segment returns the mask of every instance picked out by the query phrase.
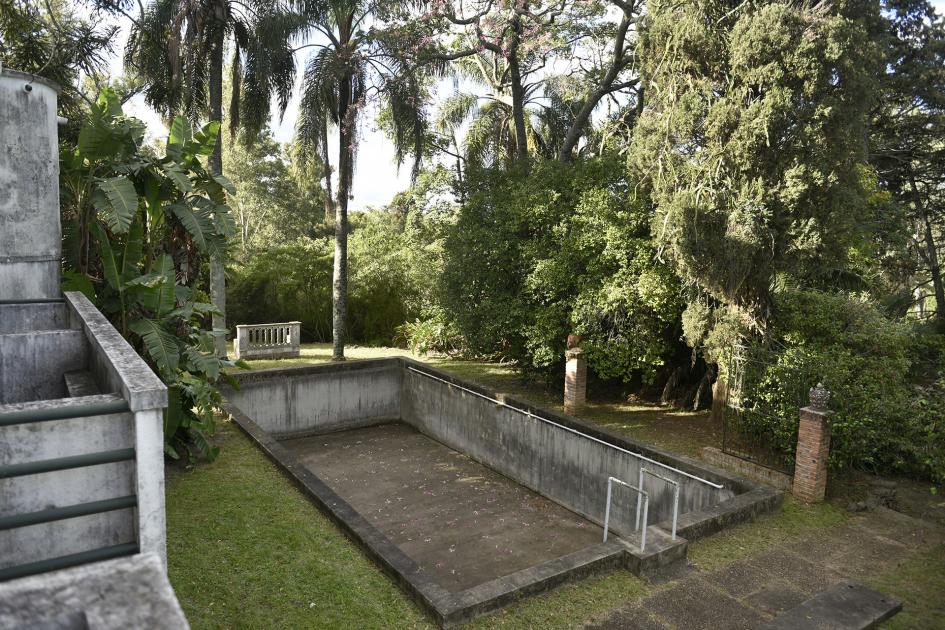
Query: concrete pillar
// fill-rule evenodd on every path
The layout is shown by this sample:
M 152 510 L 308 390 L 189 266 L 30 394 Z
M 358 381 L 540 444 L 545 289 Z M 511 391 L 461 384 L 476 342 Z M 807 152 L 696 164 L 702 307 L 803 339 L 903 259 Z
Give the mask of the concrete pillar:
M 830 429 L 828 420 L 830 413 L 826 408 L 830 395 L 829 391 L 819 384 L 811 392 L 810 397 L 811 405 L 801 409 L 792 493 L 798 499 L 810 503 L 823 501 L 826 489 L 830 441 Z
M 566 366 L 564 400 L 564 409 L 566 413 L 576 413 L 586 404 L 586 390 L 587 366 L 584 351 L 580 348 L 572 348 L 566 351 Z
M 60 229 L 57 95 L 60 89 L 52 82 L 20 72 L 4 69 L 0 73 L 0 300 L 16 300 L 61 298 L 60 283 L 61 248 Z
M 136 461 L 137 527 L 139 548 L 142 553 L 151 552 L 157 554 L 166 569 L 166 534 L 163 420 L 163 409 L 149 409 L 134 412 L 134 421 Z

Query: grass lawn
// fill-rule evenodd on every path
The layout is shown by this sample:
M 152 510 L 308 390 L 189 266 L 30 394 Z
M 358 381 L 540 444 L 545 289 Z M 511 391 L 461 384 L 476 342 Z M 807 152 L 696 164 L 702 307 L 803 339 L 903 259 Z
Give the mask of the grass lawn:
M 349 540 L 269 461 L 234 424 L 223 422 L 215 439 L 221 448 L 221 455 L 213 464 L 201 463 L 192 468 L 169 467 L 167 481 L 168 556 L 170 580 L 193 628 L 434 628 L 421 610 Z M 621 570 L 563 587 L 478 619 L 466 628 L 569 628 L 604 617 L 611 611 L 629 606 L 678 582 L 651 585 Z M 816 540 L 846 526 L 851 514 L 831 504 L 804 506 L 787 497 L 783 510 L 691 544 L 688 554 L 696 572 L 707 572 L 734 562 L 746 561 L 775 547 L 803 540 Z M 941 594 L 945 591 L 945 545 L 930 552 L 917 552 L 892 568 L 887 566 L 860 580 L 903 599 L 907 610 L 889 626 L 895 628 L 945 628 Z M 693 453 L 710 434 L 704 414 L 678 413 L 655 407 L 597 403 L 581 417 L 677 451 Z M 560 407 L 557 393 L 523 382 L 511 368 L 481 362 L 423 359 L 435 366 L 544 406 Z M 328 360 L 330 352 L 328 345 L 310 345 L 299 360 L 251 362 L 254 369 Z M 350 359 L 405 354 L 401 349 L 349 348 Z
M 221 425 L 217 438 L 222 453 L 216 462 L 189 469 L 170 469 L 167 481 L 167 501 L 169 578 L 194 629 L 215 628 L 435 628 L 417 606 L 317 509 L 234 425 L 228 422 Z M 610 609 L 647 594 L 647 584 L 624 570 L 582 581 L 476 621 L 468 628 L 568 628 L 602 610 Z

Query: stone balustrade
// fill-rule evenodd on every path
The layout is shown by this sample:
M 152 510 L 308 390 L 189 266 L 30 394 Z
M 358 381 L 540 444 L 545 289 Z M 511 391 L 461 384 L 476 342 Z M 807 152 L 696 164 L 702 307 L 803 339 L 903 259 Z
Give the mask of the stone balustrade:
M 275 323 L 252 325 L 238 325 L 235 349 L 235 355 L 237 359 L 257 359 L 266 358 L 271 359 L 300 357 L 300 322 L 296 322 Z

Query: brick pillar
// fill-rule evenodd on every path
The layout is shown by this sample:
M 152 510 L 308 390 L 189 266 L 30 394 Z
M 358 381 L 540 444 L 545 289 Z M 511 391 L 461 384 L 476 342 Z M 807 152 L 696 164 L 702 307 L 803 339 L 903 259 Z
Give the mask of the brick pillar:
M 584 405 L 586 401 L 586 390 L 587 368 L 586 361 L 583 350 L 579 348 L 572 348 L 566 351 L 567 362 L 566 367 L 564 397 L 564 409 L 566 413 L 577 413 Z
M 822 501 L 825 496 L 830 440 L 830 429 L 828 419 L 831 412 L 826 409 L 826 404 L 829 399 L 829 392 L 820 385 L 811 390 L 811 405 L 801 409 L 792 494 L 800 500 L 810 503 Z

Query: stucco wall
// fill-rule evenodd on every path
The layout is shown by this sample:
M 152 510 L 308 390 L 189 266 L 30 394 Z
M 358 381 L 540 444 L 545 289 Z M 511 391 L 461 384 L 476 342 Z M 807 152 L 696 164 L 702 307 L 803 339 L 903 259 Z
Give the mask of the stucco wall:
M 606 480 L 610 475 L 637 486 L 640 459 L 610 447 L 408 370 L 404 375 L 401 407 L 403 420 L 429 436 L 475 459 L 522 484 L 596 522 L 603 522 L 606 499 Z M 646 468 L 680 482 L 679 514 L 712 506 L 737 494 L 731 487 L 719 490 L 651 463 L 644 463 Z M 634 529 L 636 493 L 615 485 L 611 510 L 611 526 L 619 533 L 627 534 Z M 671 485 L 647 476 L 646 485 L 650 498 L 648 523 L 652 524 L 671 518 L 673 493 Z M 559 423 L 567 420 L 545 411 L 541 415 Z M 625 442 L 621 447 L 634 452 L 642 451 Z M 667 463 L 679 468 L 684 464 L 667 458 Z M 703 471 L 701 476 L 712 476 Z
M 236 374 L 241 387 L 237 390 L 226 390 L 226 397 L 267 432 L 277 437 L 285 437 L 355 428 L 400 419 L 400 396 L 402 372 L 397 361 L 361 362 L 353 361 L 338 365 L 328 365 L 303 368 Z

